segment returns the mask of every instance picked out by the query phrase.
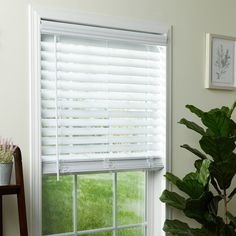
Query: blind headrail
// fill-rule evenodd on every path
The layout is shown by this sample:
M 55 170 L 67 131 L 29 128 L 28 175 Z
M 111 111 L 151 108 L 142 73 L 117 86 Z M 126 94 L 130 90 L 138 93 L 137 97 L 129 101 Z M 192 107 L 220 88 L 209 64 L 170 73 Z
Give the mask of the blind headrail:
M 41 33 L 45 34 L 60 35 L 74 36 L 87 37 L 91 37 L 100 39 L 111 40 L 115 40 L 130 41 L 140 43 L 155 45 L 167 45 L 167 32 L 158 33 L 154 32 L 150 32 L 131 30 L 112 28 L 80 24 L 74 24 L 70 23 L 58 22 L 46 20 L 41 20 Z

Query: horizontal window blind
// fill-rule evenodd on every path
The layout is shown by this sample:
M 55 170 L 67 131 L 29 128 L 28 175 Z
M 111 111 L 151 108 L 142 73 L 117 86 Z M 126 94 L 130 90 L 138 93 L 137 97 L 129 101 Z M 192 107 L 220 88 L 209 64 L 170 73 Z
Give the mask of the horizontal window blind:
M 76 25 L 63 23 L 43 21 L 41 31 L 41 141 L 43 174 L 61 174 L 115 170 L 158 169 L 163 168 L 161 159 L 165 157 L 166 126 L 166 45 L 166 35 L 150 33 L 126 31 L 90 26 Z

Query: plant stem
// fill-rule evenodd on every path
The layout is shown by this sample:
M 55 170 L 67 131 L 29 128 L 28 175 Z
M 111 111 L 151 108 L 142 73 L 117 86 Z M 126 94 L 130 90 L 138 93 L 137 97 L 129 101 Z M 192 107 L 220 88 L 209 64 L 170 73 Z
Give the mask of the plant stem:
M 228 205 L 227 207 L 228 203 L 227 198 L 227 193 L 225 189 L 224 188 L 224 193 L 223 197 L 224 201 L 224 209 L 225 219 L 225 223 L 228 224 L 228 219 L 226 214 L 228 210 Z

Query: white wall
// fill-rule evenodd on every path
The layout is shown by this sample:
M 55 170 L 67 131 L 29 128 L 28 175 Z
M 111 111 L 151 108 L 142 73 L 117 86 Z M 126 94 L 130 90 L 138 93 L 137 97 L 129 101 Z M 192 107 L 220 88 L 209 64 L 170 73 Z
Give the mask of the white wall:
M 206 32 L 236 36 L 236 28 L 234 24 L 236 21 L 236 2 L 232 0 L 139 0 L 56 0 L 31 0 L 34 4 L 56 8 L 65 8 L 87 12 L 94 12 L 99 14 L 122 17 L 123 16 L 133 19 L 140 19 L 165 22 L 173 26 L 173 141 L 172 145 L 173 153 L 173 170 L 175 174 L 182 176 L 190 169 L 194 160 L 190 154 L 180 148 L 179 145 L 186 142 L 194 144 L 197 137 L 176 122 L 181 118 L 189 116 L 184 107 L 186 103 L 194 104 L 206 110 L 211 107 L 231 104 L 236 97 L 236 93 L 228 91 L 212 91 L 204 89 L 204 58 L 205 54 L 204 49 L 204 36 Z M 27 0 L 0 0 L 0 106 L 1 110 L 0 121 L 0 135 L 13 138 L 14 142 L 22 148 L 24 165 L 27 204 L 29 203 L 30 163 L 29 148 L 29 97 L 28 92 L 29 88 L 28 69 L 28 49 L 27 6 L 31 1 Z M 5 236 L 13 236 L 19 235 L 17 217 L 16 205 L 14 197 L 6 197 L 4 200 L 4 216 Z

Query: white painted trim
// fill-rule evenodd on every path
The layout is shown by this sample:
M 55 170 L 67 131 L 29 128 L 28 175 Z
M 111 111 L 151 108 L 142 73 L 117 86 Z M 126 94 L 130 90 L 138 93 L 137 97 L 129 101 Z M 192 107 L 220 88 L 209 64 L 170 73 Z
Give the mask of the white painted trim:
M 108 15 L 104 15 L 93 13 L 88 12 L 84 12 L 76 10 L 56 8 L 48 8 L 40 6 L 36 4 L 31 4 L 31 8 L 38 14 L 41 19 L 45 19 L 57 21 L 68 22 L 72 23 L 99 26 L 115 28 L 119 29 L 119 28 L 123 29 L 132 30 L 151 32 L 155 33 L 157 32 L 163 34 L 168 33 L 169 29 L 170 29 L 170 25 L 164 23 L 160 23 L 155 21 L 140 20 L 123 17 L 120 17 Z
M 30 176 L 31 181 L 30 185 L 31 189 L 30 207 L 31 211 L 30 216 L 30 235 L 38 236 L 42 235 L 41 228 L 42 223 L 41 222 L 41 178 L 38 177 L 41 176 L 41 161 L 40 152 L 41 154 L 40 146 L 41 148 L 40 141 L 40 115 L 40 80 L 37 78 L 40 78 L 40 17 L 36 11 L 29 7 L 29 72 L 30 94 L 30 158 Z
M 78 197 L 77 199 L 78 193 L 78 180 L 77 175 L 74 175 L 73 178 L 74 179 L 73 184 L 73 225 L 74 235 L 76 235 L 78 230 L 78 224 L 77 226 L 78 218 Z
M 117 176 L 117 172 L 116 171 L 113 175 L 113 226 L 115 230 L 113 232 L 113 236 L 117 236 L 117 178 L 118 180 Z
M 147 227 L 146 232 L 147 230 L 147 236 L 154 236 L 154 227 L 156 227 L 156 223 L 159 221 L 153 222 L 158 219 L 154 219 L 154 198 L 154 190 L 155 186 L 154 181 L 154 173 L 153 171 L 149 171 L 148 173 L 147 171 L 146 187 L 147 191 L 146 196 L 146 215 Z
M 117 228 L 113 227 L 102 228 L 89 230 L 79 231 L 77 233 L 78 236 L 81 235 L 88 235 L 100 233 L 110 232 L 116 230 L 114 229 L 120 230 L 136 228 L 141 228 L 146 227 L 146 223 L 140 223 L 136 224 L 131 224 L 127 225 L 117 226 Z M 44 235 L 45 236 L 75 236 L 75 233 L 73 232 L 63 233 L 56 234 Z
M 29 5 L 29 40 L 30 44 L 29 49 L 29 69 L 30 91 L 30 131 L 31 181 L 31 191 L 30 210 L 31 208 L 30 221 L 31 235 L 38 236 L 42 236 L 41 207 L 41 178 L 39 178 L 42 172 L 40 156 L 40 123 L 39 119 L 40 115 L 40 95 L 39 91 L 40 87 L 40 49 L 39 45 L 40 35 L 40 19 L 49 19 L 59 21 L 94 25 L 95 21 L 97 26 L 102 26 L 150 32 L 168 33 L 167 70 L 167 137 L 168 137 L 166 150 L 168 159 L 167 157 L 166 169 L 157 173 L 150 172 L 149 177 L 149 201 L 151 201 L 151 206 L 152 212 L 148 219 L 150 224 L 154 228 L 148 232 L 148 236 L 154 236 L 159 235 L 160 227 L 163 226 L 164 218 L 160 221 L 159 215 L 155 213 L 158 206 L 165 210 L 164 203 L 161 207 L 160 201 L 156 199 L 158 193 L 157 188 L 158 188 L 156 180 L 161 178 L 164 183 L 164 189 L 166 186 L 162 176 L 165 170 L 171 171 L 171 116 L 171 90 L 172 68 L 172 42 L 171 37 L 172 33 L 169 25 L 163 24 L 158 24 L 155 22 L 135 20 L 110 16 L 102 16 L 100 15 L 68 10 L 43 8 L 36 5 Z M 165 216 L 168 215 L 168 210 Z
M 148 198 L 149 204 L 148 209 L 150 209 L 148 221 L 148 224 L 153 226 L 149 228 L 148 236 L 166 236 L 165 232 L 162 230 L 164 223 L 165 219 L 172 219 L 172 212 L 170 208 L 169 208 L 159 200 L 159 198 L 164 190 L 165 189 L 171 190 L 171 186 L 166 180 L 163 176 L 167 171 L 170 172 L 172 171 L 172 41 L 172 27 L 169 28 L 168 34 L 168 38 L 166 60 L 166 66 L 167 64 L 166 73 L 167 80 L 166 87 L 166 109 L 167 113 L 166 120 L 166 159 L 164 168 L 158 171 L 149 172 L 148 185 L 149 190 L 148 191 L 149 196 Z
M 173 27 L 170 27 L 168 34 L 167 53 L 167 95 L 166 99 L 167 101 L 166 108 L 167 112 L 166 123 L 166 138 L 167 136 L 166 145 L 166 163 L 165 167 L 163 170 L 164 173 L 168 172 L 172 172 L 172 121 L 172 101 L 172 88 L 173 72 L 172 68 L 173 64 L 173 54 L 172 56 L 173 50 L 172 51 L 173 45 L 172 46 L 173 41 Z M 171 219 L 172 217 L 172 213 L 171 209 L 167 207 L 165 215 L 166 214 L 165 218 L 167 219 Z M 169 182 L 165 181 L 166 183 L 164 187 L 170 191 L 172 190 L 172 186 Z

